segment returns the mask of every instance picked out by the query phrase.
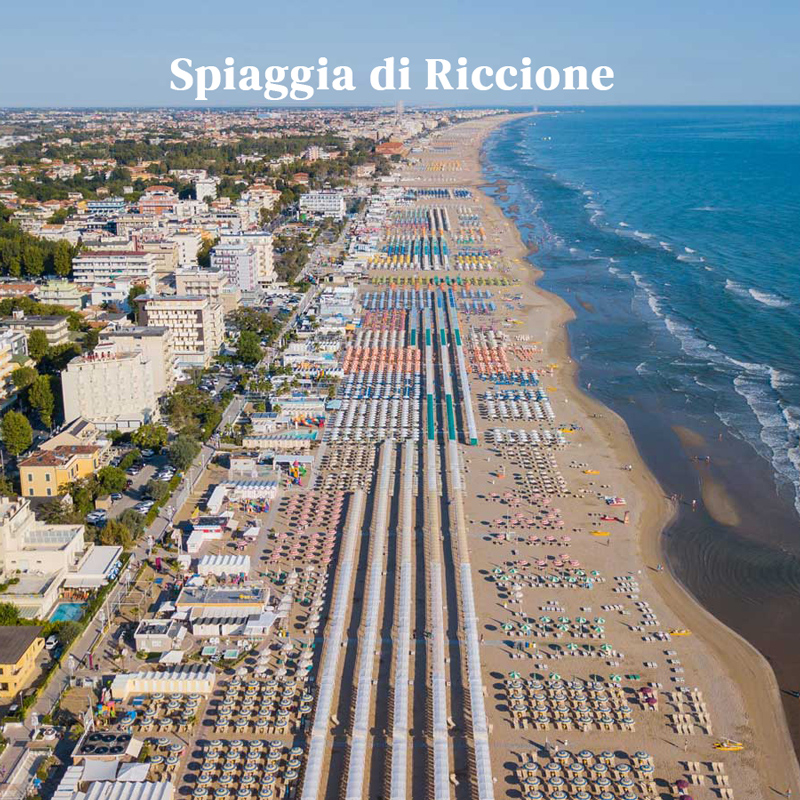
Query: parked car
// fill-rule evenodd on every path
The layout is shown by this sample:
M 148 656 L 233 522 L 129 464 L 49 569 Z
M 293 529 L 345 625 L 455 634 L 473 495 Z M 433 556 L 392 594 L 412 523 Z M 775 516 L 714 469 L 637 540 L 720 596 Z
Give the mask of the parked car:
M 54 634 L 46 638 L 45 645 L 45 649 L 49 651 L 53 650 L 59 643 L 59 638 Z
M 123 497 L 122 493 L 116 492 L 115 492 L 110 495 L 111 500 L 113 501 L 117 501 L 122 499 Z
M 151 458 L 155 454 L 153 450 L 151 449 L 145 449 L 141 451 L 141 455 L 145 458 Z

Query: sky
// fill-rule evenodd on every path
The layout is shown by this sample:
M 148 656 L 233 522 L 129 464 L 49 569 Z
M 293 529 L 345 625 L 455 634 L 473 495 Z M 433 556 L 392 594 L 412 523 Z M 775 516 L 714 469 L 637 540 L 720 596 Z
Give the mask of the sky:
M 126 4 L 105 0 L 40 0 L 35 5 L 12 0 L 3 9 L 0 37 L 0 106 L 176 106 L 269 105 L 260 92 L 214 92 L 204 101 L 195 101 L 195 91 L 172 91 L 170 65 L 175 58 L 190 58 L 194 66 L 213 65 L 223 68 L 226 56 L 234 57 L 236 66 L 254 65 L 262 71 L 269 66 L 315 65 L 322 55 L 331 65 L 348 65 L 355 71 L 355 92 L 317 92 L 310 104 L 388 104 L 463 105 L 800 104 L 800 4 L 795 0 L 768 0 L 758 3 L 735 0 L 573 0 L 568 5 L 530 0 L 451 0 L 425 1 L 308 0 L 278 3 L 271 0 L 208 1 L 144 0 Z M 445 58 L 454 63 L 462 55 L 471 66 L 520 66 L 522 57 L 531 57 L 533 67 L 610 66 L 615 72 L 614 88 L 608 92 L 425 91 L 425 58 Z M 369 85 L 369 71 L 388 56 L 411 58 L 411 91 L 375 92 Z

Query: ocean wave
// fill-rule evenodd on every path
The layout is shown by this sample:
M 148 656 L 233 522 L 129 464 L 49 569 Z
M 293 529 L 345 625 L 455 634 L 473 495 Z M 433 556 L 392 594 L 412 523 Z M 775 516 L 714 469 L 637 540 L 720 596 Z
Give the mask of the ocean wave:
M 686 263 L 703 263 L 705 259 L 701 256 L 694 255 L 694 251 L 690 251 L 692 253 L 679 255 L 675 258 L 679 261 Z
M 746 287 L 730 279 L 726 279 L 725 286 L 726 290 L 735 295 L 742 297 L 750 297 L 749 292 Z
M 792 302 L 776 294 L 752 288 L 748 290 L 751 297 L 758 302 L 769 307 L 776 308 L 785 308 L 791 305 Z
M 796 509 L 800 512 L 800 472 L 797 467 L 800 463 L 800 454 L 795 430 L 790 426 L 789 419 L 796 425 L 796 418 L 781 401 L 773 389 L 762 379 L 751 376 L 742 375 L 736 377 L 733 382 L 735 390 L 745 401 L 750 408 L 760 426 L 759 441 L 769 450 L 769 458 L 777 475 L 790 483 L 794 488 Z
M 642 375 L 644 374 L 648 374 L 649 370 L 647 370 L 646 366 L 646 362 L 641 362 L 636 366 L 635 370 L 638 374 Z
M 693 212 L 717 212 L 722 211 L 722 209 L 710 206 L 703 206 L 699 207 L 696 207 L 688 209 Z

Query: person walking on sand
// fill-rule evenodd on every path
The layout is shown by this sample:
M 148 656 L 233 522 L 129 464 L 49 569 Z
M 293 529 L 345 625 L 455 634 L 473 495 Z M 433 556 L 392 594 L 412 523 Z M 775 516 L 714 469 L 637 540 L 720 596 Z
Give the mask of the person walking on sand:
M 697 500 L 693 498 L 692 503 L 692 511 L 696 511 L 697 504 Z

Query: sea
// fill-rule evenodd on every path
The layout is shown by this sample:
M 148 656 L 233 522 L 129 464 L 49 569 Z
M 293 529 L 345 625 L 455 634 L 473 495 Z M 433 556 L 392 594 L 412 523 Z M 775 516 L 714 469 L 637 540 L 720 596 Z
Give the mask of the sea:
M 568 332 L 582 387 L 626 419 L 641 453 L 667 493 L 681 498 L 680 512 L 664 533 L 664 557 L 674 574 L 705 607 L 761 650 L 775 668 L 796 747 L 800 741 L 800 701 L 785 692 L 800 689 L 800 372 L 800 107 L 620 107 L 559 110 L 514 121 L 496 130 L 484 145 L 483 160 L 488 191 L 515 221 L 532 252 L 531 261 L 544 272 L 539 285 L 565 299 L 576 313 Z

